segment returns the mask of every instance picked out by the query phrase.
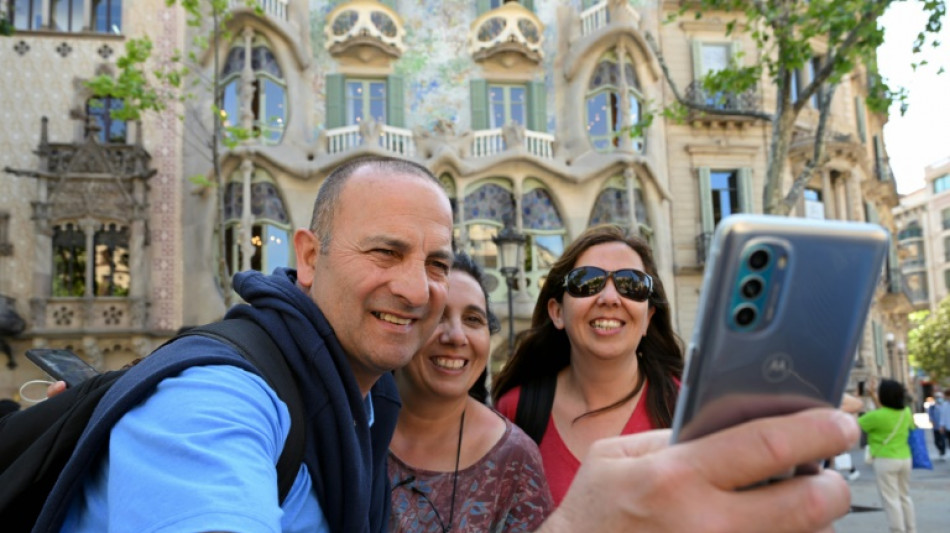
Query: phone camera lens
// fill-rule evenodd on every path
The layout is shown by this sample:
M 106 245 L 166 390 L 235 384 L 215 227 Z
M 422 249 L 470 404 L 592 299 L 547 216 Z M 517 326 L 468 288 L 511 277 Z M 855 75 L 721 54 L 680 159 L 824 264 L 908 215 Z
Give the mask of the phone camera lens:
M 762 270 L 769 263 L 770 255 L 768 251 L 764 249 L 758 249 L 749 255 L 748 264 L 752 270 Z
M 757 313 L 755 307 L 748 305 L 742 305 L 735 312 L 734 317 L 736 324 L 742 327 L 750 326 L 756 319 Z
M 742 296 L 748 299 L 753 299 L 759 296 L 763 289 L 763 283 L 761 279 L 757 277 L 748 278 L 741 286 L 740 289 Z

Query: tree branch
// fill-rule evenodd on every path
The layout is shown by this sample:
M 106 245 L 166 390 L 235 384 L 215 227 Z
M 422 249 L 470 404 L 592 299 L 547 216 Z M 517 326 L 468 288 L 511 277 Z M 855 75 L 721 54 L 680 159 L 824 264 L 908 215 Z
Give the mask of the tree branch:
M 647 43 L 659 63 L 665 79 L 675 98 L 680 104 L 688 108 L 711 115 L 722 116 L 742 116 L 769 121 L 773 120 L 773 116 L 762 111 L 746 110 L 723 109 L 712 106 L 697 103 L 688 99 L 682 94 L 670 73 L 669 68 L 652 34 L 647 32 L 644 36 Z
M 833 74 L 836 62 L 841 58 L 854 46 L 864 29 L 871 24 L 875 24 L 885 8 L 892 2 L 886 1 L 875 3 L 868 13 L 857 24 L 839 45 L 829 50 L 827 59 L 819 70 L 815 72 L 813 80 L 800 92 L 799 97 L 795 103 L 795 108 L 800 109 L 817 92 L 822 84 Z M 876 8 L 882 8 L 879 13 Z
M 812 178 L 815 170 L 826 163 L 827 153 L 827 144 L 825 140 L 828 118 L 830 114 L 830 107 L 837 85 L 831 84 L 821 96 L 819 112 L 819 121 L 815 133 L 813 144 L 813 153 L 811 159 L 807 161 L 804 167 L 795 179 L 782 203 L 786 213 L 791 211 L 798 200 L 804 188 Z

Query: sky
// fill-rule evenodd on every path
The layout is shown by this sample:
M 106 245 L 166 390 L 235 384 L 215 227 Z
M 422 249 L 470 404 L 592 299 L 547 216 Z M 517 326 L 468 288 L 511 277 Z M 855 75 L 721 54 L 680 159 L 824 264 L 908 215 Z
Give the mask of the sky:
M 920 54 L 912 54 L 912 46 L 917 34 L 925 26 L 926 18 L 918 1 L 894 2 L 881 19 L 885 32 L 885 42 L 878 52 L 878 69 L 891 86 L 903 86 L 909 90 L 909 108 L 903 117 L 896 106 L 891 109 L 890 118 L 884 129 L 884 141 L 899 193 L 906 194 L 924 186 L 924 168 L 950 157 L 950 50 L 950 19 L 946 20 L 938 37 L 941 47 L 934 49 L 929 47 Z M 930 64 L 913 71 L 910 63 L 927 57 Z M 943 65 L 948 72 L 937 75 L 938 65 Z

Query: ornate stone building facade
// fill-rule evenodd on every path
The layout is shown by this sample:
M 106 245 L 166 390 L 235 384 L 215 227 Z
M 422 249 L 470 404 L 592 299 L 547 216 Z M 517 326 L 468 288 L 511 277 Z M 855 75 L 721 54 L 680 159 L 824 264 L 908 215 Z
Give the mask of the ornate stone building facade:
M 481 262 L 496 281 L 492 301 L 507 325 L 506 286 L 492 236 L 508 224 L 527 236 L 512 297 L 516 329 L 527 325 L 539 285 L 566 245 L 592 223 L 615 222 L 639 232 L 652 242 L 680 335 L 688 339 L 693 327 L 708 240 L 718 221 L 731 213 L 761 211 L 770 124 L 736 114 L 711 118 L 691 114 L 683 124 L 657 118 L 637 139 L 626 133 L 651 108 L 674 101 L 648 39 L 656 39 L 676 83 L 692 98 L 706 99 L 697 79 L 752 43 L 726 36 L 726 15 L 663 23 L 678 2 L 611 0 L 421 0 L 265 0 L 258 12 L 235 0 L 227 27 L 231 39 L 197 55 L 199 76 L 209 80 L 218 64 L 220 106 L 227 124 L 239 125 L 258 134 L 220 157 L 224 186 L 216 191 L 194 185 L 187 177 L 210 174 L 211 91 L 136 124 L 115 125 L 91 105 L 81 80 L 111 69 L 126 37 L 152 34 L 157 65 L 210 28 L 187 28 L 183 14 L 160 0 L 137 0 L 134 12 L 118 0 L 80 1 L 87 24 L 75 31 L 56 26 L 59 2 L 12 0 L 17 9 L 43 7 L 14 21 L 27 25 L 0 44 L 0 61 L 19 73 L 0 82 L 7 128 L 0 136 L 6 174 L 0 180 L 0 263 L 0 289 L 27 320 L 26 330 L 9 340 L 16 355 L 31 346 L 68 346 L 102 367 L 112 368 L 151 349 L 179 328 L 220 318 L 226 304 L 216 279 L 219 259 L 238 270 L 292 265 L 291 231 L 310 222 L 313 199 L 324 176 L 340 163 L 365 154 L 390 154 L 412 159 L 430 168 L 442 182 L 454 205 L 457 243 Z M 885 117 L 865 111 L 867 72 L 860 67 L 837 88 L 830 122 L 832 158 L 809 185 L 794 216 L 875 221 L 893 230 L 890 208 L 898 201 L 880 138 Z M 898 268 L 890 268 L 880 289 L 859 351 L 853 380 L 865 379 L 890 333 L 904 339 L 907 302 L 900 288 Z M 804 163 L 818 112 L 806 108 L 799 121 L 786 179 Z M 774 91 L 764 81 L 757 90 L 721 100 L 726 109 L 774 109 Z M 20 383 L 39 374 L 27 364 L 0 372 L 0 395 L 13 395 Z M 111 34 L 97 31 L 105 12 L 120 23 Z M 65 153 L 90 154 L 83 165 L 61 159 Z M 223 195 L 220 225 L 217 194 Z M 117 266 L 102 265 L 107 254 Z

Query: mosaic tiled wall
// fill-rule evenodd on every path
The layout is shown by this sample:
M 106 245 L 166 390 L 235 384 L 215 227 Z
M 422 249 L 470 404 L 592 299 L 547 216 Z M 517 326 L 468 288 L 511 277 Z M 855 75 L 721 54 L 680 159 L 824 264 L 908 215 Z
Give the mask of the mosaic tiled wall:
M 403 76 L 406 82 L 406 99 L 409 109 L 406 114 L 407 128 L 420 126 L 429 130 L 439 119 L 454 123 L 457 131 L 469 130 L 469 79 L 482 77 L 480 66 L 470 56 L 468 38 L 471 24 L 477 17 L 474 0 L 420 0 L 396 2 L 396 8 L 404 23 L 406 51 L 394 64 L 395 73 Z M 311 40 L 318 75 L 312 80 L 316 104 L 313 123 L 319 127 L 323 125 L 325 93 L 323 74 L 337 72 L 337 63 L 325 49 L 324 27 L 327 16 L 340 2 L 310 0 Z M 548 87 L 549 131 L 553 131 L 553 93 L 551 75 L 556 43 L 556 10 L 559 5 L 570 5 L 581 11 L 581 0 L 534 0 L 535 12 L 544 25 L 544 57 L 541 70 L 545 73 Z

